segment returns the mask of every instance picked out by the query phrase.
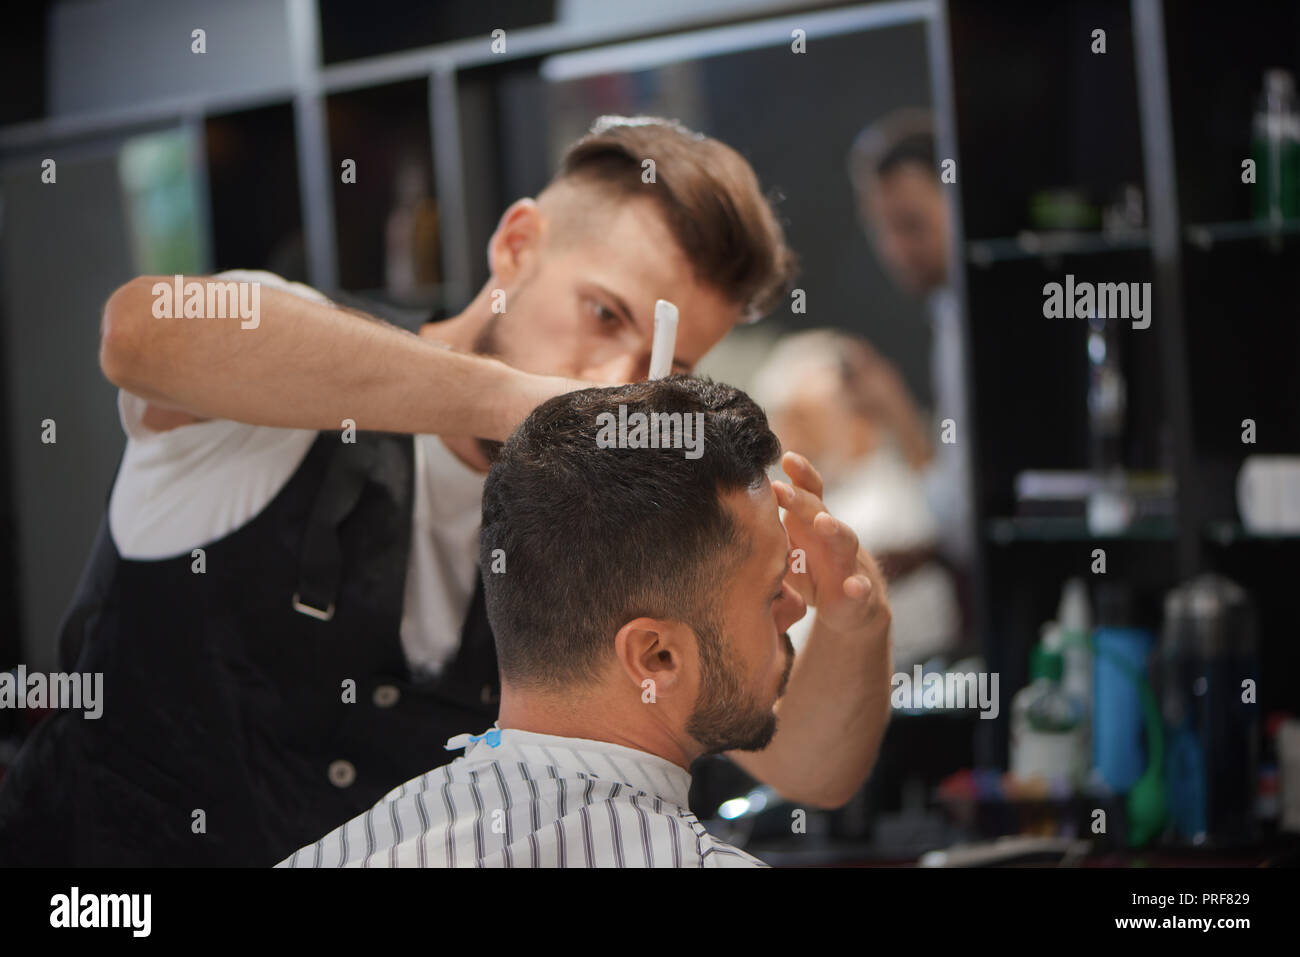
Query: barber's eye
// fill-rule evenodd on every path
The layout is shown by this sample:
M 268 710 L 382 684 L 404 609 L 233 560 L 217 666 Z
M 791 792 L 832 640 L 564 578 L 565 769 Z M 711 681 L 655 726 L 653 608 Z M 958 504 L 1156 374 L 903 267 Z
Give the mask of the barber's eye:
M 594 300 L 590 300 L 590 308 L 598 320 L 603 324 L 611 324 L 619 322 L 621 318 L 618 314 L 601 303 Z

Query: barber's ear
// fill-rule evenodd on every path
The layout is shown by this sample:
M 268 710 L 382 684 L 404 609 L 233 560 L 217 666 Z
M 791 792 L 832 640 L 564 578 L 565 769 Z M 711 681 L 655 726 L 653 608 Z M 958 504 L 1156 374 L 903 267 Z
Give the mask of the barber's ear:
M 522 198 L 511 204 L 503 214 L 489 242 L 488 249 L 489 266 L 492 275 L 503 283 L 512 284 L 524 273 L 539 250 L 544 226 L 542 214 L 535 200 L 531 198 Z
M 617 633 L 614 644 L 618 664 L 631 681 L 642 690 L 644 699 L 651 692 L 655 697 L 674 694 L 685 683 L 686 651 L 693 646 L 691 630 L 683 623 L 644 617 L 627 622 Z

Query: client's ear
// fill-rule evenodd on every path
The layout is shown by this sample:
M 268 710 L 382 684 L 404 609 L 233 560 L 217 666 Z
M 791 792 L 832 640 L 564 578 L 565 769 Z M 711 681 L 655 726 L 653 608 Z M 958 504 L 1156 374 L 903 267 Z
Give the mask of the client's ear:
M 681 622 L 643 617 L 627 622 L 617 633 L 614 644 L 616 660 L 625 674 L 642 692 L 643 700 L 650 701 L 651 697 L 670 696 L 682 689 L 685 683 L 686 651 L 693 646 L 693 634 L 688 626 Z

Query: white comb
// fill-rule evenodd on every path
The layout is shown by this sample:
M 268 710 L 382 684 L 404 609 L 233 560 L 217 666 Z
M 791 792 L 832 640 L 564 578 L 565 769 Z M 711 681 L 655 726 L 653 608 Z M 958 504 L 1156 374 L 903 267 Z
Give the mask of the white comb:
M 677 307 L 667 300 L 659 299 L 655 304 L 652 354 L 649 372 L 649 378 L 653 380 L 665 377 L 671 373 L 679 315 Z

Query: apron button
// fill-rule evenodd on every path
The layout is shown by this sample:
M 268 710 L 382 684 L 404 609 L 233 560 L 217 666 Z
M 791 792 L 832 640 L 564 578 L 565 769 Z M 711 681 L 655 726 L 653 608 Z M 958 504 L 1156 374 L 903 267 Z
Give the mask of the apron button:
M 340 759 L 332 762 L 329 766 L 328 773 L 331 783 L 340 788 L 350 787 L 354 782 L 356 777 L 356 767 L 349 761 Z
M 400 698 L 400 691 L 396 686 L 389 684 L 376 686 L 372 696 L 374 704 L 378 707 L 383 708 L 388 708 L 394 706 Z

